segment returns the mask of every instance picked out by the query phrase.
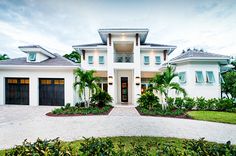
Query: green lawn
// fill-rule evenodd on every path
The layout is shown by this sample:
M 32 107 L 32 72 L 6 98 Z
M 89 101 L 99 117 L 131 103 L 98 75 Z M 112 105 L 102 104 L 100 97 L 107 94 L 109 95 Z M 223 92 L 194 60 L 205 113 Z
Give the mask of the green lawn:
M 197 120 L 201 120 L 217 122 L 225 123 L 236 124 L 236 113 L 226 112 L 210 111 L 190 111 L 186 113 L 192 118 Z

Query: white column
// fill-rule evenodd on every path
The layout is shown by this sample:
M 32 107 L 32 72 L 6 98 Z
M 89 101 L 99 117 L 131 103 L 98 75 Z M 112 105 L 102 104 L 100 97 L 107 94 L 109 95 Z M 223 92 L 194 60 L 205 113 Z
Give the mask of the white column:
M 1 75 L 0 78 L 0 105 L 4 105 L 5 103 L 5 82 L 3 77 Z
M 73 85 L 74 81 L 74 79 L 73 70 L 71 73 L 70 71 L 66 77 L 65 75 L 65 79 L 64 82 L 65 80 L 64 86 L 65 90 L 64 88 L 65 103 L 65 104 L 70 103 L 72 105 L 74 105 L 74 92 L 75 94 Z
M 39 104 L 39 80 L 37 76 L 33 76 L 31 77 L 30 77 L 29 92 L 29 105 L 32 106 L 38 106 Z
M 109 36 L 107 39 L 107 77 L 109 81 L 109 76 L 112 76 L 113 81 L 112 85 L 111 83 L 110 85 L 108 81 L 108 92 L 111 96 L 113 99 L 113 105 L 117 104 L 116 103 L 116 98 L 117 98 L 115 94 L 115 77 L 113 65 L 114 61 L 114 51 L 112 37 L 111 40 L 111 47 L 109 44 Z
M 135 66 L 133 67 L 135 67 L 133 73 L 133 80 L 134 78 L 133 83 L 134 81 L 133 86 L 133 104 L 137 104 L 137 99 L 140 97 L 141 93 L 141 83 L 138 85 L 137 86 L 135 82 L 136 77 L 139 77 L 141 82 L 141 70 L 140 55 L 140 37 L 138 37 L 138 45 L 137 47 L 135 43 L 134 50 L 134 62 Z

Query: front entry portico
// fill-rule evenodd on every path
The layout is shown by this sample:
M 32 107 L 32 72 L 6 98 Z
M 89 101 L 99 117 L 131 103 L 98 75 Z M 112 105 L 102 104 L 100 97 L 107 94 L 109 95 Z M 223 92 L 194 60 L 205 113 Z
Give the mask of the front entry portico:
M 133 102 L 133 82 L 134 84 L 133 77 L 133 70 L 115 70 L 115 91 L 116 93 L 114 99 L 115 99 L 117 104 L 127 105 L 131 105 Z

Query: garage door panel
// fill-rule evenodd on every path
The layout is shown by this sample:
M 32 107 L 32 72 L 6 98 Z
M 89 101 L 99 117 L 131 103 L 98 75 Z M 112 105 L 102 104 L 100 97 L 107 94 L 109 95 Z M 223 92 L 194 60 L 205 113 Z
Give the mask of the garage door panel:
M 59 106 L 63 106 L 64 104 L 64 79 L 60 79 L 52 78 L 50 79 L 39 79 L 39 105 L 46 105 Z
M 25 105 L 29 105 L 29 78 L 6 78 L 5 85 L 5 99 L 6 99 L 5 103 L 8 104 L 14 104 Z M 24 82 L 26 83 L 21 83 Z

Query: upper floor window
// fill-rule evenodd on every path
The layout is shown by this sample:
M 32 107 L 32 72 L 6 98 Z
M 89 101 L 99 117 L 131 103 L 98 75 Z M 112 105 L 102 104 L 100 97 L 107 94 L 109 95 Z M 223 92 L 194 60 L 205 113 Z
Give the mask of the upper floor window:
M 181 83 L 186 83 L 186 72 L 180 72 L 178 74 L 180 84 Z
M 207 83 L 214 83 L 215 81 L 214 75 L 213 71 L 207 71 L 206 74 Z
M 204 79 L 202 71 L 196 71 L 195 74 L 196 82 L 199 83 L 203 83 L 204 81 Z
M 88 56 L 88 62 L 89 64 L 93 64 L 93 56 Z
M 28 60 L 31 61 L 36 61 L 36 53 L 34 52 L 30 52 L 28 55 Z
M 144 64 L 149 64 L 149 56 L 144 56 Z
M 104 64 L 104 56 L 99 56 L 99 64 Z
M 156 56 L 155 59 L 155 64 L 160 65 L 161 64 L 161 60 L 160 56 Z

